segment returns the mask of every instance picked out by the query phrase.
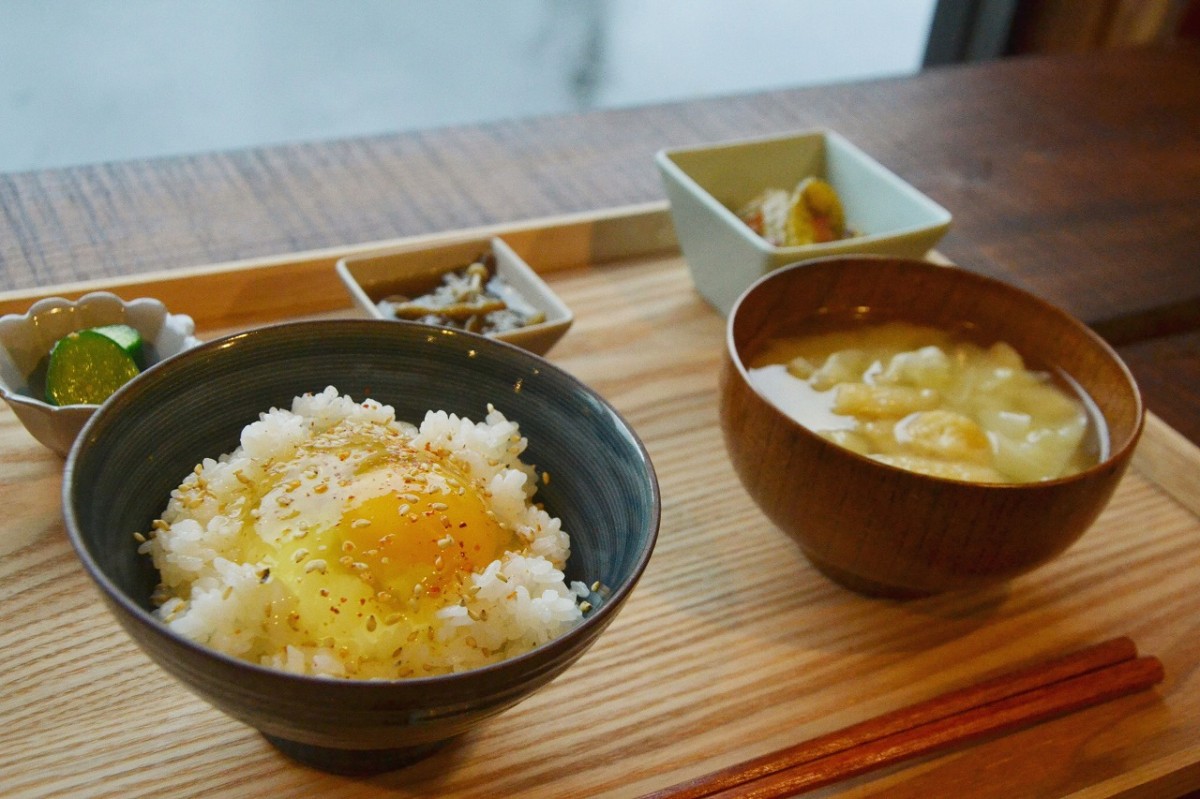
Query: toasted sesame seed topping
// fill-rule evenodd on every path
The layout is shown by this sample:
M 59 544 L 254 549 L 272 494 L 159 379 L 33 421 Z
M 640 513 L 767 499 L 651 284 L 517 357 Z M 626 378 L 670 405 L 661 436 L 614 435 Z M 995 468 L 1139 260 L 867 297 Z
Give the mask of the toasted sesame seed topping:
M 324 559 L 315 559 L 309 561 L 306 565 L 304 570 L 307 574 L 318 570 L 322 574 L 326 573 L 327 563 Z

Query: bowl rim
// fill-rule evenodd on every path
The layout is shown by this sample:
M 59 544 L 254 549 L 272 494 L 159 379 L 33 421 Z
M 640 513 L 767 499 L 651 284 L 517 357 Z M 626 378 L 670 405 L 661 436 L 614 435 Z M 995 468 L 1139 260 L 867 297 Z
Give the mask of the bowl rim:
M 124 385 L 89 419 L 68 453 L 64 467 L 61 490 L 62 511 L 68 539 L 89 576 L 99 586 L 106 599 L 117 604 L 129 620 L 157 636 L 164 636 L 201 659 L 212 659 L 234 669 L 247 669 L 261 676 L 309 686 L 339 686 L 338 690 L 374 693 L 410 687 L 416 689 L 449 683 L 465 683 L 493 674 L 527 670 L 526 664 L 537 670 L 537 661 L 548 648 L 563 648 L 580 656 L 586 650 L 592 627 L 604 630 L 640 581 L 652 555 L 661 527 L 662 504 L 660 484 L 648 451 L 631 424 L 603 396 L 569 372 L 514 344 L 482 335 L 412 322 L 406 329 L 435 330 L 438 336 L 461 336 L 481 347 L 497 347 L 534 362 L 539 370 L 553 372 L 603 406 L 619 422 L 627 438 L 632 442 L 645 466 L 653 517 L 649 521 L 648 535 L 633 564 L 628 578 L 574 627 L 524 653 L 465 671 L 422 677 L 362 680 L 299 674 L 244 660 L 180 635 L 135 602 L 108 577 L 92 557 L 82 537 L 78 520 L 71 498 L 74 485 L 74 469 L 93 430 L 106 422 L 143 384 L 151 382 L 166 362 L 155 364 Z M 383 322 L 373 319 L 320 319 L 276 323 L 226 335 L 204 342 L 183 353 L 165 368 L 180 368 L 215 351 L 241 346 L 292 330 L 311 330 L 313 335 L 332 327 L 360 327 L 373 330 Z
M 725 325 L 725 356 L 737 372 L 740 380 L 759 400 L 778 413 L 790 428 L 825 448 L 830 448 L 867 468 L 895 475 L 899 478 L 937 485 L 955 485 L 987 492 L 1051 489 L 1059 485 L 1081 481 L 1129 460 L 1138 442 L 1145 423 L 1146 408 L 1140 389 L 1130 369 L 1112 346 L 1087 325 L 1064 309 L 1040 296 L 1002 280 L 957 266 L 919 259 L 869 254 L 828 255 L 791 263 L 758 278 L 739 295 L 732 306 Z M 831 266 L 850 261 L 902 263 L 906 268 L 926 270 L 951 270 L 957 279 L 976 284 L 996 287 L 1019 296 L 1076 329 L 1096 346 L 1121 371 L 1131 390 L 1137 422 L 1119 448 L 1111 448 L 1107 456 L 1077 473 L 1039 481 L 1012 483 L 986 483 L 932 475 L 905 469 L 875 460 L 826 439 L 793 418 L 761 392 L 749 378 L 748 370 L 735 345 L 734 327 L 743 302 L 761 286 L 786 274 L 809 267 Z
M 884 241 L 947 230 L 954 219 L 950 211 L 908 182 L 836 131 L 824 126 L 778 134 L 770 134 L 720 142 L 659 149 L 654 155 L 658 165 L 716 216 L 736 231 L 739 237 L 764 256 L 806 258 L 822 257 L 825 251 L 852 246 L 872 245 Z M 674 156 L 709 151 L 734 151 L 767 144 L 821 136 L 825 147 L 832 143 L 851 154 L 876 178 L 930 215 L 930 219 L 924 223 L 827 242 L 785 246 L 774 245 L 753 231 L 729 208 L 719 201 L 676 161 Z

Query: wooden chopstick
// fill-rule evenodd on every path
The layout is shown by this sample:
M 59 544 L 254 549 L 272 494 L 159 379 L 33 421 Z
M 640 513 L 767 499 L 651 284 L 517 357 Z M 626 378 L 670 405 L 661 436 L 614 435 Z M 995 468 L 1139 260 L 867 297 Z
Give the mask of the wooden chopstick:
M 1037 665 L 1023 668 L 845 728 L 647 795 L 644 799 L 700 799 L 704 797 L 768 797 L 792 795 L 923 754 L 1031 725 L 1049 718 L 1151 687 L 1163 679 L 1162 664 L 1154 657 L 1138 658 L 1135 644 L 1122 636 Z

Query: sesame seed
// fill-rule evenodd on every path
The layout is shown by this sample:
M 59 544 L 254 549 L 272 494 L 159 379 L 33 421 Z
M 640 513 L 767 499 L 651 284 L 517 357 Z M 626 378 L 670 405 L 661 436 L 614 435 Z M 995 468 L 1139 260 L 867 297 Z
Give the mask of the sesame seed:
M 139 543 L 145 543 L 147 539 L 146 540 L 146 536 L 139 532 L 133 532 L 133 538 Z
M 341 547 L 342 551 L 348 553 L 354 551 L 356 545 L 351 541 L 347 540 L 342 542 Z
M 351 526 L 356 529 L 360 529 L 371 525 L 371 520 L 367 518 L 358 518 L 353 521 Z
M 443 511 L 448 509 L 449 507 L 446 503 L 440 502 L 432 502 L 429 506 L 432 510 L 439 511 Z
M 305 559 L 309 555 L 309 551 L 305 548 L 299 548 L 293 552 L 292 559 L 294 563 L 299 563 Z
M 318 570 L 322 574 L 326 573 L 327 565 L 326 561 L 322 559 L 314 559 L 307 563 L 304 570 L 307 574 Z

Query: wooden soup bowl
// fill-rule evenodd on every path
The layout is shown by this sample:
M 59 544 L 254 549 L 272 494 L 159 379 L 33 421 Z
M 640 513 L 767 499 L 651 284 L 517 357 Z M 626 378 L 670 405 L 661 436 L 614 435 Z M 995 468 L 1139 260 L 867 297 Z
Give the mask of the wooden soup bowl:
M 741 296 L 730 313 L 720 384 L 720 419 L 726 447 L 744 488 L 773 523 L 796 541 L 812 564 L 833 580 L 862 594 L 909 597 L 988 586 L 1027 572 L 1064 551 L 1086 531 L 1107 504 L 1126 469 L 1142 429 L 1144 406 L 1132 375 L 1112 348 L 1080 321 L 1039 298 L 1001 282 L 968 271 L 915 260 L 865 256 L 842 256 L 798 263 L 763 276 Z M 838 446 L 793 420 L 749 385 L 746 365 L 768 340 L 796 333 L 822 315 L 851 319 L 900 320 L 952 329 L 966 326 L 981 344 L 1004 340 L 1022 353 L 1028 368 L 1064 371 L 1091 397 L 1108 430 L 1109 450 L 1100 462 L 1076 475 L 1037 483 L 983 484 L 936 478 L 888 466 Z

